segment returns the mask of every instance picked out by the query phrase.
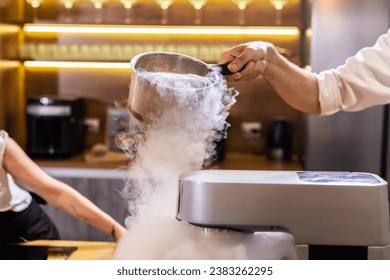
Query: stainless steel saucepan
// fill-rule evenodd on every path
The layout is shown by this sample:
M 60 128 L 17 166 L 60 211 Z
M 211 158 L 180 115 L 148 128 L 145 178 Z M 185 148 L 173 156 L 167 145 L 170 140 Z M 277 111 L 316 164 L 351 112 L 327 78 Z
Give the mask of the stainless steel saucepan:
M 147 80 L 142 77 L 143 73 L 164 72 L 178 74 L 192 74 L 200 76 L 206 76 L 217 72 L 223 75 L 231 74 L 226 65 L 209 65 L 200 60 L 186 55 L 169 52 L 146 52 L 133 57 L 131 61 L 132 74 L 129 93 L 128 106 L 130 113 L 141 122 L 150 120 L 153 117 L 158 117 L 160 108 L 164 108 L 170 105 L 171 100 L 166 98 L 162 98 L 156 90 L 156 85 Z M 213 87 L 220 79 L 211 79 L 207 86 Z M 199 90 L 204 90 L 203 85 L 199 85 Z M 221 75 L 210 75 L 215 77 Z M 168 90 L 170 86 L 166 86 Z M 185 89 L 179 89 L 184 91 Z

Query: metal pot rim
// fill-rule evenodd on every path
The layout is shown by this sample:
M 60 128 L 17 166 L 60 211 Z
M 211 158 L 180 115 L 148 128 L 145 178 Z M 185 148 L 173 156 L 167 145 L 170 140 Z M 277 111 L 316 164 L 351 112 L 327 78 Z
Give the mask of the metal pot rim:
M 146 52 L 140 53 L 136 55 L 130 60 L 130 64 L 133 71 L 133 72 L 137 73 L 136 64 L 142 56 L 143 57 L 153 55 L 159 55 L 157 54 L 163 55 L 181 57 L 186 58 L 193 61 L 205 66 L 209 71 L 209 72 L 213 71 L 211 67 L 206 63 L 194 57 L 187 55 L 173 52 L 157 51 L 149 51 L 151 52 Z
M 196 58 L 186 55 L 173 52 L 150 51 L 152 52 L 147 52 L 141 53 L 133 57 L 130 61 L 130 65 L 132 70 L 135 75 L 139 76 L 140 71 L 138 70 L 143 68 L 137 68 L 137 64 L 141 58 L 149 56 L 163 55 L 168 56 L 172 56 L 187 59 L 196 63 L 204 67 L 208 71 L 206 75 L 200 75 L 196 73 L 186 73 L 189 74 L 197 75 L 200 77 L 206 77 L 207 74 L 214 73 L 216 74 L 209 77 L 210 83 L 206 86 L 195 88 L 197 90 L 203 90 L 208 89 L 213 87 L 220 82 L 219 74 L 212 69 L 208 64 Z M 168 89 L 177 89 L 170 86 L 165 85 L 164 87 Z M 184 88 L 180 90 L 188 90 Z M 147 73 L 149 71 L 144 69 Z M 174 71 L 170 73 L 175 73 Z M 182 74 L 185 75 L 185 73 Z M 179 74 L 181 73 L 176 73 Z

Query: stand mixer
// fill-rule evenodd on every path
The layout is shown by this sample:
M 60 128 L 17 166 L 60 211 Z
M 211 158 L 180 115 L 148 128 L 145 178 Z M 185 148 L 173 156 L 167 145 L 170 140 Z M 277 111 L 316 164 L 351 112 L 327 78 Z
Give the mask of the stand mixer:
M 287 232 L 293 235 L 296 249 L 299 259 L 390 259 L 389 230 L 389 214 L 387 182 L 374 174 L 355 172 L 320 172 L 221 170 L 199 170 L 180 175 L 179 181 L 176 219 L 201 227 L 210 228 L 220 228 L 251 233 L 262 232 Z

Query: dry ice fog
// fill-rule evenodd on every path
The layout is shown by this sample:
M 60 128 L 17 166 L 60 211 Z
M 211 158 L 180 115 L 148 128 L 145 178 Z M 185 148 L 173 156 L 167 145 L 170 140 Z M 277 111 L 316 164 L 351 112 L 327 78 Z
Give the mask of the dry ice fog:
M 224 137 L 224 132 L 228 125 L 227 121 L 228 111 L 235 102 L 237 93 L 233 88 L 229 88 L 221 75 L 213 72 L 203 77 L 198 75 L 148 72 L 140 73 L 140 78 L 148 80 L 156 89 L 162 100 L 161 108 L 153 108 L 153 113 L 142 123 L 132 118 L 132 124 L 127 136 L 121 143 L 122 148 L 136 155 L 129 169 L 128 181 L 123 193 L 128 201 L 130 215 L 126 221 L 128 232 L 119 242 L 114 255 L 114 259 L 243 259 L 254 258 L 253 250 L 262 245 L 253 234 L 244 234 L 230 231 L 206 229 L 194 226 L 184 222 L 180 222 L 175 219 L 178 181 L 179 175 L 184 172 L 202 169 L 215 155 L 215 142 Z

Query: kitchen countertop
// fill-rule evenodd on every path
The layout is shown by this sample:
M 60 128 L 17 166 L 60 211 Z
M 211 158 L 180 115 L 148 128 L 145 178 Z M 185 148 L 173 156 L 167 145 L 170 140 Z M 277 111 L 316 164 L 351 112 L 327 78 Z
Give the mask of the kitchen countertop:
M 68 168 L 90 168 L 111 169 L 126 168 L 130 161 L 123 161 L 125 160 L 117 161 L 108 161 L 104 160 L 100 161 L 86 161 L 85 158 L 86 158 L 85 154 L 81 154 L 69 158 L 63 159 L 32 159 L 41 167 L 45 167 Z
M 86 241 L 58 240 L 36 240 L 34 241 L 24 242 L 19 244 L 19 246 L 38 247 L 44 247 L 48 249 L 48 259 L 51 260 L 103 260 L 111 259 L 114 253 L 116 247 L 116 243 L 112 242 Z
M 246 154 L 234 153 L 227 153 L 223 161 L 214 163 L 210 168 L 237 170 L 303 170 L 303 167 L 297 156 L 293 156 L 291 161 L 268 160 L 265 155 Z M 130 161 L 104 161 L 100 162 L 96 161 L 86 161 L 84 155 L 79 155 L 66 159 L 55 159 L 51 160 L 33 159 L 40 167 L 47 168 L 47 167 L 66 168 L 83 168 L 106 169 L 126 169 L 130 163 Z
M 216 163 L 212 165 L 212 168 L 224 169 L 237 170 L 303 170 L 303 166 L 299 160 L 297 156 L 293 156 L 292 161 L 268 160 L 265 155 L 243 154 L 231 153 L 227 153 L 224 160 Z
M 114 253 L 116 244 L 111 242 L 105 242 L 71 241 L 67 240 L 63 241 L 57 240 L 49 241 L 46 240 L 42 241 L 35 241 L 24 243 L 25 246 L 47 246 L 53 248 L 50 252 L 49 259 L 87 260 L 106 259 L 110 259 Z M 295 155 L 291 161 L 286 161 L 268 160 L 265 155 L 231 153 L 227 153 L 223 161 L 214 163 L 210 168 L 237 170 L 303 170 L 303 166 Z M 118 164 L 117 162 L 85 162 L 85 155 L 79 155 L 68 159 L 46 160 L 35 160 L 38 165 L 45 169 L 58 169 L 63 171 L 64 169 L 75 170 L 84 170 L 80 176 L 86 176 L 88 169 L 92 172 L 104 175 L 106 172 L 97 172 L 93 169 L 106 169 L 103 171 L 122 169 L 126 169 L 129 163 Z

